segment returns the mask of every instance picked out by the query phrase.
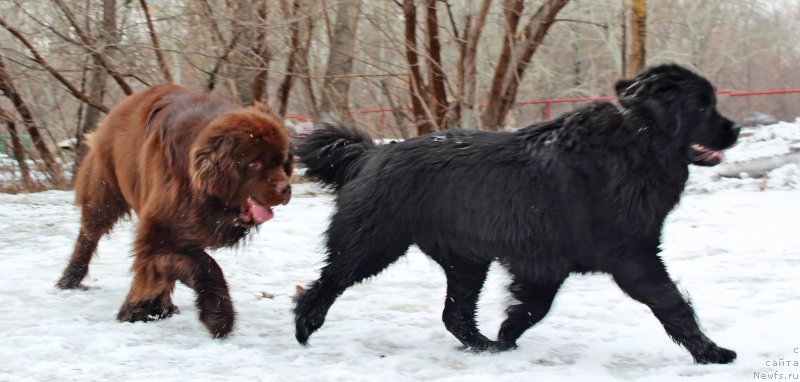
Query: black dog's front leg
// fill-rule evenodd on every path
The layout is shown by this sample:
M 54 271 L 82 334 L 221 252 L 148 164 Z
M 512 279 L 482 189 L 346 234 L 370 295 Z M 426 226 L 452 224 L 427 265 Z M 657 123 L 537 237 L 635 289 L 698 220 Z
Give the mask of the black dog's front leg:
M 701 332 L 692 308 L 679 292 L 657 255 L 651 255 L 648 259 L 628 258 L 615 269 L 612 274 L 617 284 L 629 295 L 636 300 L 647 305 L 659 320 L 669 335 L 679 344 L 685 347 L 692 355 L 696 363 L 703 364 L 714 363 L 723 364 L 732 362 L 737 357 L 735 352 L 718 346 Z

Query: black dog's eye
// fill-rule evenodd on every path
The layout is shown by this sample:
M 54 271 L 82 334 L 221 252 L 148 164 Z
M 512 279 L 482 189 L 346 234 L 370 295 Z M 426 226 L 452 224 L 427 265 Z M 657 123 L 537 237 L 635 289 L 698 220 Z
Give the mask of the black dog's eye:
M 704 112 L 708 109 L 704 107 L 702 107 L 698 109 L 699 110 L 697 111 Z
M 253 170 L 257 170 L 261 169 L 262 165 L 262 163 L 258 161 L 255 161 L 248 164 L 248 169 Z

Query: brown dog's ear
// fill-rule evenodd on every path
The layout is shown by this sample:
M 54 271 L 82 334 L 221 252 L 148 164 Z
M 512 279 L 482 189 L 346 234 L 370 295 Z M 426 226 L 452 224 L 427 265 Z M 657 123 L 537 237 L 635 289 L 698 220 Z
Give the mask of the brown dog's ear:
M 264 103 L 258 101 L 254 101 L 250 108 L 260 112 L 264 113 L 273 119 L 272 124 L 282 129 L 288 133 L 291 133 L 291 131 L 282 121 L 283 119 L 268 105 Z
M 229 201 L 234 197 L 242 177 L 240 172 L 236 165 L 234 150 L 238 144 L 233 136 L 213 136 L 201 137 L 193 145 L 190 155 L 190 171 L 191 183 L 194 188 L 225 201 Z
M 277 119 L 279 119 L 278 115 L 276 114 L 272 108 L 268 105 L 259 101 L 254 101 L 252 106 L 250 106 L 251 108 L 256 110 L 267 114 Z

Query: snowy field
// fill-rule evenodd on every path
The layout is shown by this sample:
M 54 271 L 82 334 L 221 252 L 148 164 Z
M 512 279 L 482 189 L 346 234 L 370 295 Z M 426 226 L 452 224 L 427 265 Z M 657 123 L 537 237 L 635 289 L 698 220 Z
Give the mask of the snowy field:
M 297 285 L 314 281 L 323 257 L 322 236 L 332 209 L 333 196 L 309 184 L 297 185 L 291 204 L 277 208 L 275 219 L 266 223 L 243 249 L 214 251 L 213 255 L 225 272 L 239 317 L 233 334 L 225 340 L 213 340 L 198 319 L 191 289 L 179 285 L 174 300 L 183 313 L 155 323 L 119 323 L 114 318 L 129 285 L 134 222 L 123 222 L 102 241 L 86 281 L 89 291 L 61 291 L 54 287 L 73 246 L 79 218 L 71 192 L 55 191 L 24 195 L 0 194 L 0 381 L 600 381 L 633 380 L 747 381 L 765 379 L 800 379 L 800 275 L 800 165 L 790 164 L 770 172 L 768 178 L 721 179 L 710 169 L 696 168 L 680 206 L 670 215 L 664 233 L 663 257 L 672 275 L 692 299 L 704 331 L 720 345 L 738 351 L 739 358 L 732 365 L 694 365 L 688 352 L 672 343 L 646 307 L 626 297 L 606 275 L 572 276 L 561 290 L 548 317 L 521 337 L 518 350 L 497 354 L 473 354 L 460 351 L 459 344 L 440 321 L 446 284 L 442 270 L 416 248 L 378 277 L 348 290 L 331 309 L 324 327 L 310 338 L 311 347 L 301 347 L 294 339 L 291 298 Z M 800 147 L 800 124 L 785 123 L 759 129 L 729 153 L 729 163 L 743 162 L 758 157 L 786 154 Z M 493 267 L 480 302 L 479 320 L 483 331 L 493 338 L 499 326 L 508 300 L 506 274 L 498 267 Z

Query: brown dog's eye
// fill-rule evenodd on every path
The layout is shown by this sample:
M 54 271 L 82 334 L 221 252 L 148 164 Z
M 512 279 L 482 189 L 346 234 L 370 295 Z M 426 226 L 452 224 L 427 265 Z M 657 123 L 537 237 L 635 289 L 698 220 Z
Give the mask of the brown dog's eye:
M 284 172 L 288 175 L 291 175 L 293 167 L 292 166 L 294 157 L 292 153 L 289 153 L 287 159 L 283 164 L 283 168 Z
M 261 169 L 262 165 L 262 163 L 257 161 L 255 161 L 248 164 L 248 168 L 252 170 L 257 170 Z

